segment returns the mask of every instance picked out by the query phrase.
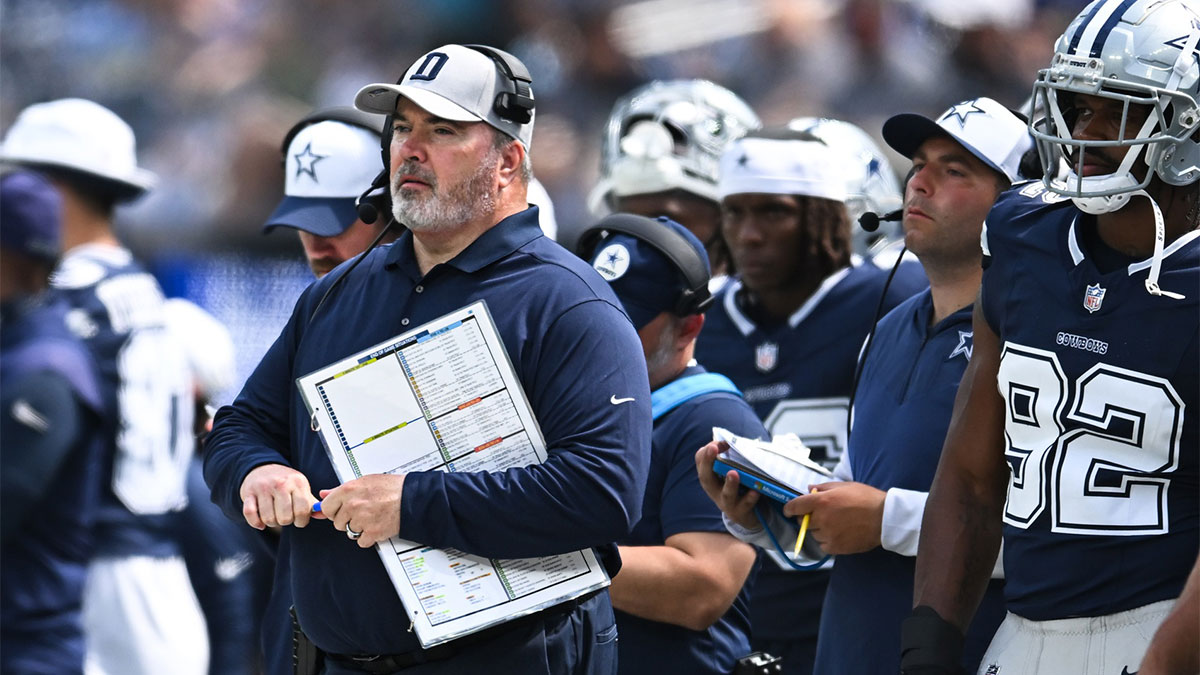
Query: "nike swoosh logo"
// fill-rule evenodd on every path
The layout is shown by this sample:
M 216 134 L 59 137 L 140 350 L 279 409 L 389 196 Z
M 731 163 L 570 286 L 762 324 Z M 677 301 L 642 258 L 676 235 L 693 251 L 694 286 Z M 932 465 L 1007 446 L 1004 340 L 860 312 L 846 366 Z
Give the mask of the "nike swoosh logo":
M 610 398 L 610 403 L 613 405 L 618 405 L 622 403 L 634 401 L 636 399 L 632 397 L 628 398 L 622 398 L 618 399 L 614 394 Z
M 48 430 L 49 426 L 48 420 L 29 403 L 23 398 L 15 401 L 11 408 L 12 417 L 17 421 L 39 433 L 44 433 Z
M 1120 675 L 1137 675 L 1138 671 L 1129 672 L 1127 668 L 1127 666 L 1124 666 L 1122 670 L 1122 674 Z

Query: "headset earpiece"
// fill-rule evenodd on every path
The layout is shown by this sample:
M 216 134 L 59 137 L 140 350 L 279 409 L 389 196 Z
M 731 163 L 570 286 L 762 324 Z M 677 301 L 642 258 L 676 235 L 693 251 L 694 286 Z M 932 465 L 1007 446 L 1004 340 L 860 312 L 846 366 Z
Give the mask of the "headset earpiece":
M 693 246 L 680 234 L 654 219 L 629 213 L 615 213 L 607 216 L 583 232 L 578 239 L 577 254 L 587 261 L 595 252 L 595 248 L 606 233 L 619 232 L 636 238 L 652 246 L 671 262 L 682 275 L 688 288 L 682 292 L 676 302 L 672 313 L 678 316 L 685 316 L 704 313 L 715 300 L 708 287 L 711 275 L 705 262 Z
M 526 124 L 530 122 L 536 105 L 531 86 L 532 79 L 525 65 L 512 54 L 489 46 L 476 44 L 465 44 L 461 46 L 480 52 L 490 58 L 507 78 L 509 83 L 509 90 L 498 94 L 493 104 L 493 109 L 500 118 L 519 124 Z

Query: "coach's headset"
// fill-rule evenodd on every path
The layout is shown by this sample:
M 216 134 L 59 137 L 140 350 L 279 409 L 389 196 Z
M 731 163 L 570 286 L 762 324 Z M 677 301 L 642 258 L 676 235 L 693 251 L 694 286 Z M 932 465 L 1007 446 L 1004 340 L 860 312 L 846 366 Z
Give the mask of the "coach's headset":
M 633 237 L 650 245 L 670 261 L 683 276 L 687 288 L 679 294 L 671 311 L 675 316 L 686 316 L 704 313 L 712 304 L 714 299 L 709 288 L 710 274 L 707 266 L 697 250 L 680 234 L 659 220 L 628 213 L 614 213 L 605 217 L 584 231 L 578 239 L 577 254 L 585 260 L 590 260 L 600 242 L 613 233 L 622 233 Z
M 512 54 L 489 46 L 476 44 L 465 44 L 460 46 L 482 53 L 492 61 L 504 76 L 508 86 L 496 96 L 492 109 L 498 117 L 520 125 L 528 124 L 532 119 L 536 103 L 531 89 L 532 79 L 526 66 Z M 381 161 L 383 168 L 370 187 L 359 198 L 359 216 L 366 223 L 374 222 L 376 215 L 374 211 L 368 210 L 370 202 L 380 193 L 388 196 L 390 167 L 390 149 L 393 133 L 394 114 L 388 114 L 380 134 L 381 144 Z M 403 75 L 395 84 L 403 84 Z
M 479 52 L 491 59 L 509 83 L 507 89 L 498 94 L 493 104 L 493 109 L 500 118 L 519 124 L 526 124 L 531 122 L 536 103 L 531 88 L 532 79 L 527 68 L 519 59 L 505 51 L 478 44 L 460 45 Z M 368 128 L 380 133 L 381 160 L 383 167 L 372 183 L 356 200 L 356 209 L 361 220 L 368 224 L 376 222 L 380 211 L 390 214 L 390 148 L 393 132 L 394 114 L 387 114 L 382 130 L 372 124 Z M 355 258 L 346 272 L 336 279 L 321 297 L 309 317 L 309 322 L 337 286 L 370 251 L 375 248 L 396 221 L 393 217 L 362 254 Z M 285 151 L 292 137 L 302 126 L 298 124 L 285 140 Z M 351 108 L 345 109 L 361 115 L 367 114 Z M 403 84 L 403 74 L 396 84 Z

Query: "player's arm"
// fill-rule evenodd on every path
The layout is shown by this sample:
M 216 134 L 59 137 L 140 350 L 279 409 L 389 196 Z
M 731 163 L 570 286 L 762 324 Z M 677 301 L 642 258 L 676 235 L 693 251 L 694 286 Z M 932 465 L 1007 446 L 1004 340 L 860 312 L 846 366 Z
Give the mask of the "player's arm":
M 650 620 L 677 625 L 693 630 L 705 630 L 718 620 L 729 609 L 742 587 L 754 564 L 756 553 L 752 547 L 723 532 L 684 532 L 669 536 L 663 546 L 619 546 L 623 566 L 612 582 L 610 593 L 614 608 Z
M 1200 641 L 1196 640 L 1200 632 L 1200 558 L 1198 558 L 1188 579 L 1182 593 L 1175 606 L 1156 632 L 1138 670 L 1138 675 L 1170 675 L 1176 673 L 1200 673 Z
M 944 448 L 924 511 L 914 585 L 914 616 L 906 620 L 902 633 L 902 671 L 907 672 L 940 672 L 918 670 L 911 667 L 929 660 L 957 665 L 961 639 L 983 596 L 1000 547 L 1007 471 L 1004 459 L 1004 403 L 996 388 L 1000 357 L 1000 340 L 983 315 L 981 301 L 976 301 L 973 318 L 974 344 L 972 357 L 958 390 Z M 956 630 L 959 645 L 947 645 Z
M 36 516 L 35 506 L 53 489 L 54 477 L 65 462 L 70 461 L 72 451 L 87 442 L 98 421 L 77 398 L 70 384 L 62 375 L 49 371 L 34 373 L 6 389 L 0 402 L 0 541 L 5 542 L 28 520 Z

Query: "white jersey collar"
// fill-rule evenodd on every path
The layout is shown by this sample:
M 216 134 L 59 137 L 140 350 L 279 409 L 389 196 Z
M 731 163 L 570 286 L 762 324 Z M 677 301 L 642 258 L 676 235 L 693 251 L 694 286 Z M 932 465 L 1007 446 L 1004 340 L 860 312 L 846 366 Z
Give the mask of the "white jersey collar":
M 1076 229 L 1078 222 L 1078 215 L 1069 227 L 1068 242 L 1069 249 L 1074 266 L 1080 264 L 1086 256 L 1078 241 Z M 1194 230 L 1179 237 L 1170 245 L 1163 250 L 1163 259 L 1167 258 L 1184 247 L 1190 242 L 1200 237 L 1200 230 Z M 1144 270 L 1150 267 L 1153 261 L 1153 257 L 1128 265 L 1127 274 L 1131 276 L 1137 272 Z

